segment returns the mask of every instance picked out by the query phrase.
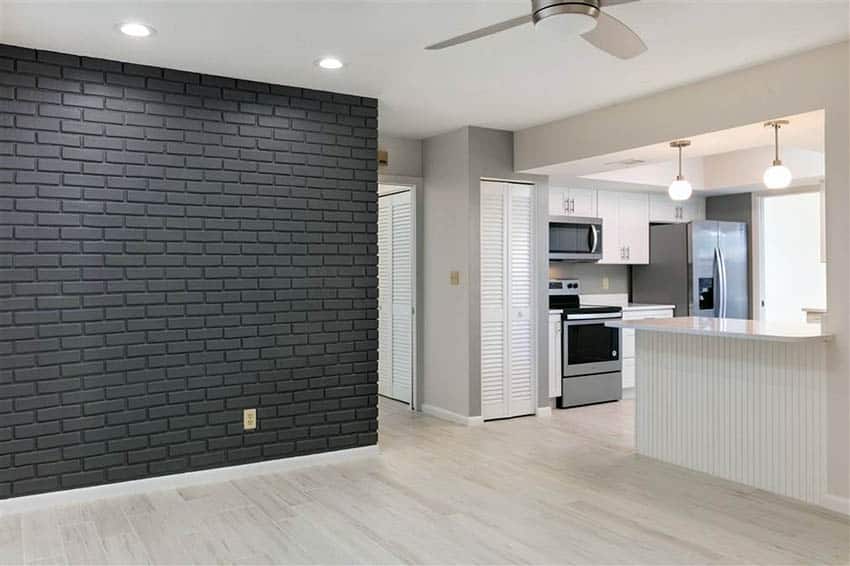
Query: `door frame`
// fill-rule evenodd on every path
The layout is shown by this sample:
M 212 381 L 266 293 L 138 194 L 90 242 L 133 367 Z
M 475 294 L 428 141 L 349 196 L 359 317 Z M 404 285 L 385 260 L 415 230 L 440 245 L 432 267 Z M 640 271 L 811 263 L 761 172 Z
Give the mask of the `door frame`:
M 379 175 L 377 190 L 379 197 L 410 191 L 411 210 L 412 264 L 412 306 L 411 329 L 412 341 L 411 354 L 412 358 L 411 369 L 411 400 L 409 406 L 410 411 L 417 411 L 421 397 L 418 377 L 420 373 L 419 362 L 420 358 L 418 337 L 419 333 L 419 316 L 420 309 L 418 288 L 420 284 L 420 271 L 418 263 L 420 241 L 419 234 L 418 202 L 421 194 L 422 178 L 408 177 Z M 382 191 L 381 187 L 393 187 L 386 191 Z M 376 201 L 376 215 L 378 214 Z
M 752 193 L 752 230 L 753 278 L 753 294 L 751 308 L 753 318 L 757 320 L 764 320 L 765 275 L 765 266 L 764 211 L 765 199 L 776 197 L 819 192 L 821 196 L 821 228 L 820 232 L 821 242 L 821 262 L 826 262 L 825 243 L 826 226 L 825 203 L 825 185 L 822 180 L 818 185 L 810 185 L 778 190 L 762 191 Z M 827 262 L 827 272 L 829 267 Z

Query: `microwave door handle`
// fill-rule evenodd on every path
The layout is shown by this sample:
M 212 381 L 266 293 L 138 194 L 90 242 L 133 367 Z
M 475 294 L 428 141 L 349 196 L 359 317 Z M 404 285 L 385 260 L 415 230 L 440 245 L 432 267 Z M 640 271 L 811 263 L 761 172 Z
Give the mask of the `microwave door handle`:
M 591 223 L 590 227 L 591 243 L 591 253 L 596 253 L 598 245 L 598 231 L 595 225 Z

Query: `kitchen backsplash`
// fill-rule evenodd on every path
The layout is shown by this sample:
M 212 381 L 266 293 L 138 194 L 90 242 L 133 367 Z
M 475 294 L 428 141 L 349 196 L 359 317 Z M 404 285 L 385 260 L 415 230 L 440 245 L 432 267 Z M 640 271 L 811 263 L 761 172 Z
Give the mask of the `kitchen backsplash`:
M 581 283 L 582 294 L 629 294 L 629 267 L 622 265 L 603 265 L 590 263 L 549 262 L 549 279 L 578 279 Z M 606 289 L 603 281 L 606 277 L 608 284 Z

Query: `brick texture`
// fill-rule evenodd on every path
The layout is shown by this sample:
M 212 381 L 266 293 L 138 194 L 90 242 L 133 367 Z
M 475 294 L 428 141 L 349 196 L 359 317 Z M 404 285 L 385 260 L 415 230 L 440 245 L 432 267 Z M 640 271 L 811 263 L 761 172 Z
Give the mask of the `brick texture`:
M 0 498 L 374 444 L 377 440 L 376 100 L 0 45 Z M 251 433 L 241 430 L 242 409 L 257 407 L 259 428 Z

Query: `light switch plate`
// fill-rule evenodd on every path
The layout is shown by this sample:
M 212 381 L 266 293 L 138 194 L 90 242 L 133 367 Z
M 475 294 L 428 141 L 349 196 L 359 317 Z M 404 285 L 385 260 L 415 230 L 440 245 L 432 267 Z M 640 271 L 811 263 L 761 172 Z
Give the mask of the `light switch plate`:
M 602 278 L 602 289 L 604 290 L 608 290 L 610 286 L 609 278 L 607 276 Z
M 257 420 L 256 409 L 245 409 L 243 412 L 243 427 L 245 431 L 251 430 L 255 430 L 257 427 Z
M 459 271 L 451 271 L 450 274 L 450 285 L 454 286 L 458 286 L 460 283 L 460 275 Z

